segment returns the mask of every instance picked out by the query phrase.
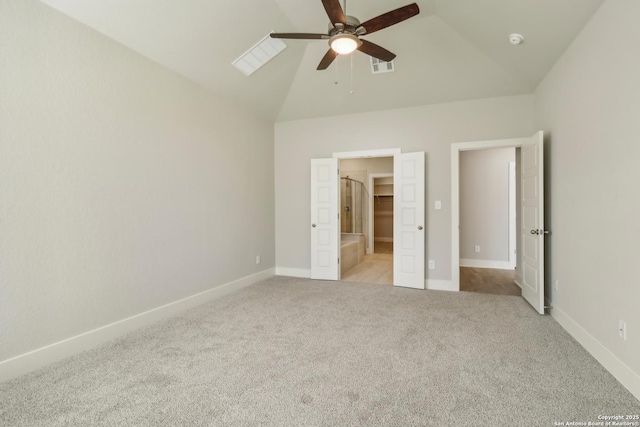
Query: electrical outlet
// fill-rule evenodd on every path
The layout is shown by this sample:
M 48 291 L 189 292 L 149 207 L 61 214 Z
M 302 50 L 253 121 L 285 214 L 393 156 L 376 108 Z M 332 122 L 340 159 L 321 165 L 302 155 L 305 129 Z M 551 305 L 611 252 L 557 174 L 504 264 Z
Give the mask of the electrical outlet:
M 480 247 L 479 245 L 475 245 L 474 251 L 476 252 L 474 253 L 479 253 L 480 251 Z
M 256 255 L 256 264 L 260 264 L 261 263 L 261 259 L 260 255 Z
M 436 200 L 435 203 L 435 209 L 437 210 L 441 210 L 442 208 L 442 204 L 440 200 Z
M 619 337 L 626 341 L 626 322 L 621 319 L 619 319 Z
M 435 261 L 433 260 L 429 260 L 428 263 L 428 268 L 431 270 L 435 269 Z

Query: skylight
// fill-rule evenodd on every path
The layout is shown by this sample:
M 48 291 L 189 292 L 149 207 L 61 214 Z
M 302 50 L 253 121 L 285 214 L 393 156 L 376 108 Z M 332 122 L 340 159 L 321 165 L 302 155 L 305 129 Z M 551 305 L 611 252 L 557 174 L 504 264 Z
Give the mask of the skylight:
M 271 38 L 268 34 L 250 49 L 234 61 L 231 64 L 246 76 L 249 76 L 264 65 L 270 60 L 284 50 L 287 46 L 281 39 Z

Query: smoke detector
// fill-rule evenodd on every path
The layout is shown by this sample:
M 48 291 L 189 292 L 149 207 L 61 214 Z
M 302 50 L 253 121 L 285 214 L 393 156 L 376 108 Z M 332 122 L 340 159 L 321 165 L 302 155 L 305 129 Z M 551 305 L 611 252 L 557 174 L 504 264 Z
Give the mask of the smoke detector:
M 522 35 L 513 33 L 515 34 L 509 34 L 509 40 L 510 44 L 515 46 L 520 44 L 524 41 L 524 37 Z

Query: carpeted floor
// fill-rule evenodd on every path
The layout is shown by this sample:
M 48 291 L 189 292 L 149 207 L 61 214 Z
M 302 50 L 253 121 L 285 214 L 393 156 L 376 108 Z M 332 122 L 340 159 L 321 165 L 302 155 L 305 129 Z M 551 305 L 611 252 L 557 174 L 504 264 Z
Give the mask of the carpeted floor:
M 275 277 L 94 349 L 12 381 L 0 385 L 0 426 L 182 426 L 186 425 L 241 426 L 267 425 L 276 426 L 554 426 L 554 422 L 597 421 L 598 415 L 640 414 L 640 403 L 607 372 L 549 316 L 539 316 L 519 297 L 400 289 L 386 286 Z

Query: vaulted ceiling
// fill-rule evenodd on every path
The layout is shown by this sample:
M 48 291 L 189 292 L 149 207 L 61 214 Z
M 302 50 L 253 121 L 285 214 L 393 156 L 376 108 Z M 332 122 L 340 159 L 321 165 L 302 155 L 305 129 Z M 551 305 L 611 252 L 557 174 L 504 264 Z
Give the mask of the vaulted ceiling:
M 325 40 L 285 40 L 288 48 L 248 78 L 230 64 L 271 31 L 322 33 L 327 31 L 328 19 L 320 0 L 40 0 L 128 47 L 201 85 L 224 99 L 244 105 L 265 117 L 279 121 L 397 108 L 462 100 L 532 93 L 539 83 L 604 0 L 416 0 L 420 8 L 419 15 L 396 25 L 363 37 L 397 54 L 394 73 L 372 74 L 368 56 L 358 52 L 340 57 L 325 71 L 315 71 L 328 46 Z M 412 2 L 412 0 L 348 0 L 345 12 L 363 21 Z M 519 47 L 510 45 L 508 39 L 510 33 L 521 33 L 526 39 Z

